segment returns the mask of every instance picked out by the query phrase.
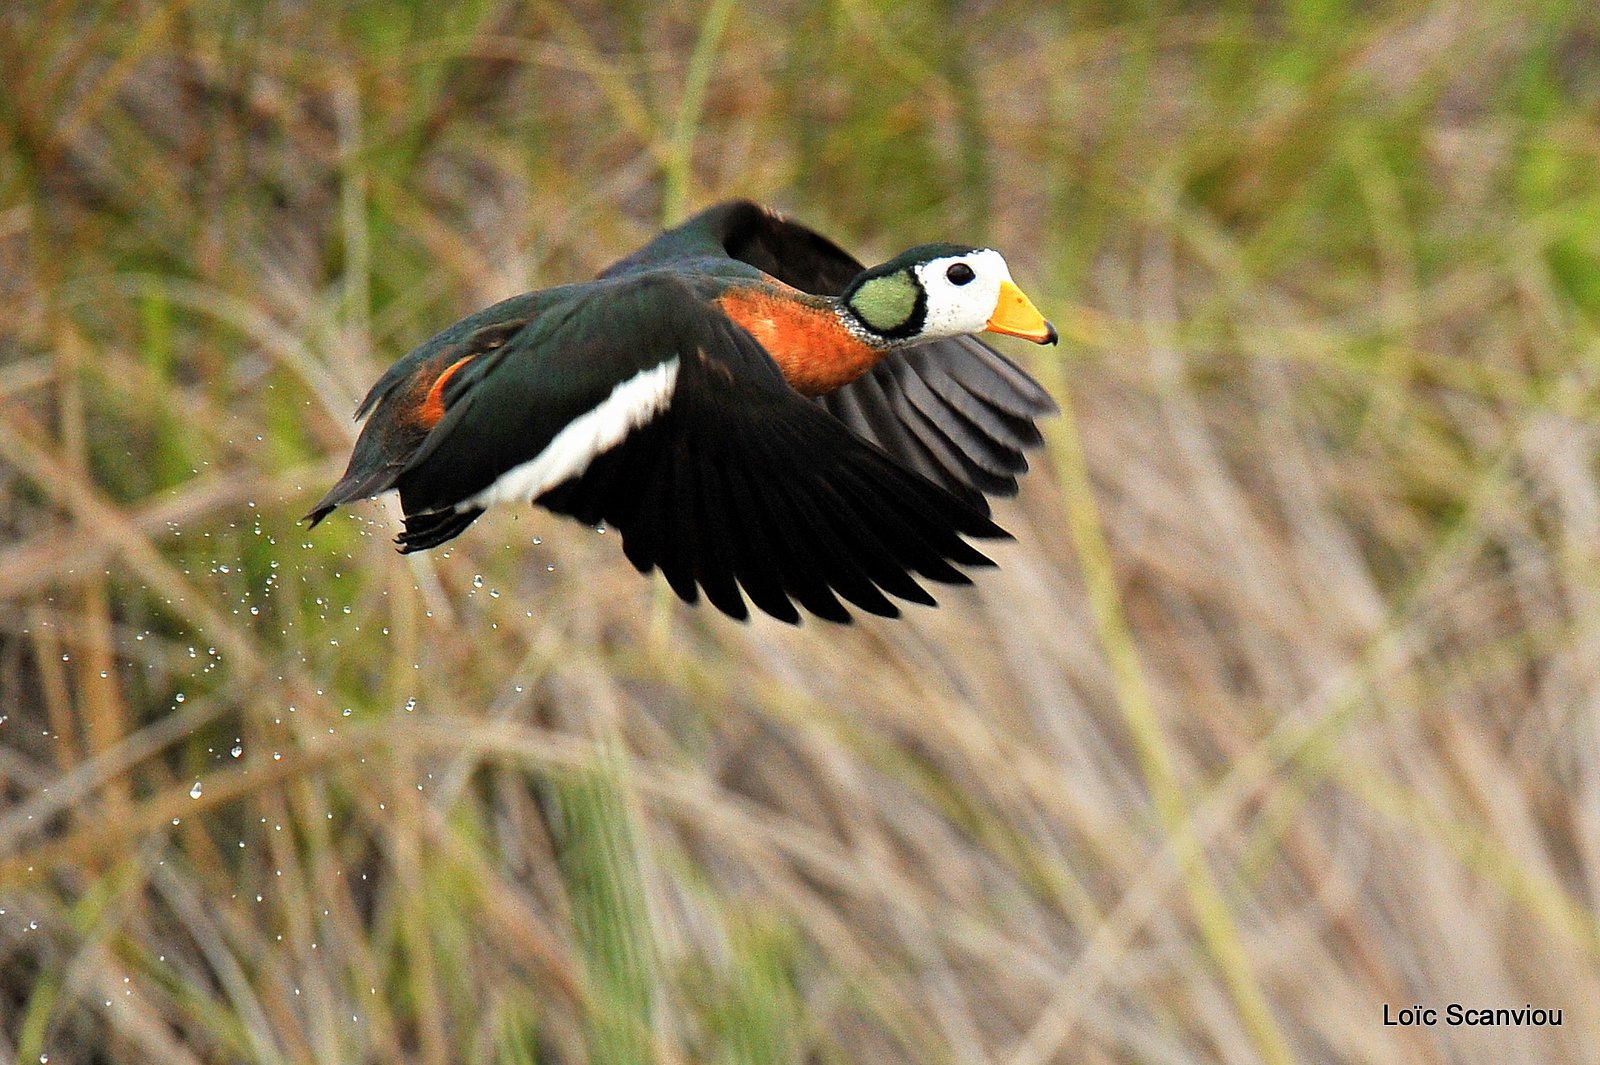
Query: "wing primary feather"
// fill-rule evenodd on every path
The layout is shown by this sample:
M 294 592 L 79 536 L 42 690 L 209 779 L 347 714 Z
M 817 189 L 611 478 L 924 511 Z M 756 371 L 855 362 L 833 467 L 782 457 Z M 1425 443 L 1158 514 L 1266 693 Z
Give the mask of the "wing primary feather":
M 782 579 L 786 592 L 811 613 L 824 620 L 840 624 L 852 624 L 851 615 L 834 594 L 816 558 L 814 545 L 807 541 L 787 508 L 770 488 L 748 480 L 752 472 L 745 468 L 729 467 L 744 484 L 743 497 L 751 509 L 753 522 L 769 532 L 783 562 Z
M 616 522 L 623 536 L 624 553 L 639 572 L 647 574 L 660 566 L 672 547 L 665 527 L 669 510 L 668 500 L 671 486 L 671 465 L 660 433 L 653 433 L 650 438 L 637 439 L 634 452 L 636 458 L 632 468 L 636 481 L 636 494 L 632 516 L 627 523 Z
M 650 442 L 660 436 L 658 427 L 648 426 L 638 430 L 610 454 L 615 466 L 611 479 L 611 488 L 602 516 L 604 520 L 620 531 L 635 526 L 650 474 L 649 459 L 656 453 Z
M 947 370 L 967 389 L 998 408 L 1020 417 L 1038 416 L 1053 413 L 1059 409 L 1053 399 L 1026 373 L 990 346 L 972 337 L 958 337 L 944 343 L 953 343 L 965 350 L 961 357 L 940 360 Z
M 837 390 L 840 401 L 852 404 L 861 423 L 866 426 L 879 445 L 897 454 L 904 455 L 917 471 L 936 480 L 947 473 L 933 456 L 910 432 L 909 428 L 896 416 L 891 402 L 883 387 L 881 374 L 885 372 L 881 365 L 848 389 Z
M 919 540 L 940 559 L 963 565 L 992 566 L 990 560 L 962 538 L 962 532 L 971 527 L 972 512 L 933 485 L 910 474 L 892 468 L 869 475 L 841 478 L 841 485 L 865 497 L 878 500 L 905 526 L 902 536 Z M 979 518 L 983 524 L 1006 535 L 986 519 Z
M 773 494 L 774 503 L 788 512 L 793 529 L 811 545 L 813 559 L 820 563 L 819 570 L 826 583 L 843 598 L 863 610 L 878 616 L 897 617 L 900 611 L 873 583 L 832 528 L 825 514 L 821 513 L 816 490 L 807 485 L 802 485 L 787 492 Z
M 980 491 L 960 478 L 955 470 L 929 447 L 900 410 L 894 393 L 887 389 L 880 373 L 886 373 L 883 363 L 878 368 L 859 380 L 852 388 L 860 388 L 858 399 L 862 412 L 871 415 L 871 422 L 877 431 L 879 446 L 897 457 L 915 472 L 947 490 L 968 505 L 984 514 L 989 513 L 989 505 Z
M 849 624 L 851 619 L 848 612 L 828 588 L 809 553 L 792 526 L 792 519 L 770 502 L 771 489 L 752 480 L 752 470 L 744 464 L 729 463 L 727 470 L 732 494 L 739 499 L 747 518 L 747 528 L 759 530 L 760 542 L 768 552 L 766 557 L 785 593 L 812 614 L 834 623 Z
M 689 461 L 689 443 L 684 432 L 673 434 L 670 453 L 660 464 L 660 473 L 671 475 L 663 478 L 661 523 L 662 548 L 658 563 L 674 592 L 686 603 L 695 604 L 699 598 L 695 575 L 695 560 L 697 549 L 694 508 L 692 504 L 694 489 Z
M 909 514 L 916 517 L 928 540 L 948 556 L 959 561 L 969 552 L 977 556 L 974 565 L 993 565 L 990 561 L 961 539 L 962 534 L 978 538 L 1011 539 L 1011 535 L 987 517 L 977 512 L 931 483 L 897 467 L 889 459 L 879 456 L 881 465 L 867 483 L 881 494 L 892 495 Z
M 764 528 L 748 491 L 742 491 L 736 472 L 725 460 L 717 463 L 714 471 L 720 482 L 718 488 L 728 515 L 735 574 L 743 590 L 760 610 L 788 624 L 799 624 L 799 613 L 784 592 L 782 575 L 787 562 L 774 547 L 768 530 Z
M 937 605 L 933 597 L 913 579 L 908 571 L 908 556 L 920 557 L 922 545 L 889 540 L 880 520 L 881 514 L 876 508 L 859 505 L 838 491 L 832 482 L 820 484 L 822 510 L 834 532 L 852 553 L 868 577 L 883 590 L 901 599 L 929 606 Z
M 993 406 L 965 388 L 936 363 L 929 362 L 919 368 L 919 374 L 929 389 L 976 428 L 994 441 L 1019 452 L 1042 445 L 1043 438 L 1036 425 L 1030 419 L 1009 413 Z
M 1015 495 L 1016 485 L 1014 474 L 1027 467 L 1020 451 L 1009 448 L 975 425 L 958 409 L 933 390 L 922 374 L 909 366 L 902 369 L 898 376 L 907 399 L 931 424 L 935 425 L 957 450 L 971 463 L 1007 483 L 1007 495 Z
M 821 405 L 859 435 L 881 447 L 908 469 L 924 476 L 985 515 L 990 511 L 985 495 L 1016 495 L 1016 476 L 1029 468 L 1024 452 L 1043 443 L 1033 418 L 1059 410 L 1049 395 L 1021 369 L 984 343 L 969 336 L 927 342 L 895 354 L 855 381 L 821 398 Z
M 885 540 L 895 545 L 906 567 L 928 579 L 948 584 L 970 584 L 970 578 L 948 561 L 946 552 L 940 549 L 934 539 L 944 539 L 948 544 L 948 537 L 937 538 L 930 536 L 918 521 L 907 514 L 895 495 L 885 492 L 854 476 L 839 478 L 833 487 L 851 503 L 871 516 Z
M 739 620 L 745 620 L 749 614 L 735 579 L 734 535 L 728 501 L 723 498 L 718 485 L 719 478 L 713 454 L 716 443 L 686 452 L 689 469 L 682 506 L 694 509 L 695 575 L 708 600 L 724 613 Z
M 925 415 L 913 402 L 903 386 L 891 394 L 891 403 L 900 420 L 935 458 L 935 462 L 948 473 L 956 475 L 961 481 L 988 495 L 1006 495 L 1008 489 L 1015 490 L 1015 479 L 996 477 L 970 459 L 957 444 L 953 443 L 940 426 Z
M 882 403 L 868 402 L 866 394 L 873 391 L 873 385 L 866 377 L 852 386 L 838 389 L 820 398 L 825 407 L 856 434 L 886 450 L 904 456 L 902 460 L 915 469 L 920 469 L 916 447 L 906 441 L 907 432 L 890 414 Z

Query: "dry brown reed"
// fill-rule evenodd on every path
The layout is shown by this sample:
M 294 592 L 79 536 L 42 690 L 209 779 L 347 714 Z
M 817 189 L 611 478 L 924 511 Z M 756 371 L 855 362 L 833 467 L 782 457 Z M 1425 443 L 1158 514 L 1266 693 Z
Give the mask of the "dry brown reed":
M 183 4 L 21 4 L 0 20 L 0 1062 L 1166 1062 L 1594 1062 L 1600 1057 L 1600 486 L 1594 472 L 1600 272 L 1600 23 L 1587 5 L 1485 3 L 1200 5 L 1138 17 L 1093 4 L 712 4 L 689 12 L 636 4 Z M 1004 522 L 998 570 L 899 621 L 791 628 L 686 608 L 626 566 L 614 538 L 536 513 L 493 515 L 444 552 L 397 557 L 393 510 L 374 505 L 308 534 L 293 522 L 338 469 L 353 432 L 347 413 L 380 368 L 456 316 L 513 292 L 587 276 L 685 210 L 734 194 L 775 202 L 871 255 L 938 238 L 992 241 L 1068 338 L 1061 355 L 1017 350 L 1067 408 Z M 1562 1009 L 1562 1027 L 1450 1027 L 1449 1004 Z M 1384 1026 L 1384 1009 L 1439 1007 L 1437 1027 Z

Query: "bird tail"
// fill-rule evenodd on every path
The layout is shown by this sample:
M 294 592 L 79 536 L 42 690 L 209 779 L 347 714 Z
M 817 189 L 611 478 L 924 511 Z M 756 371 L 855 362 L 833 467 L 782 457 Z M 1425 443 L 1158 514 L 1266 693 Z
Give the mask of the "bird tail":
M 394 488 L 404 470 L 444 411 L 443 389 L 455 372 L 471 360 L 449 349 L 421 360 L 409 356 L 387 372 L 357 410 L 357 418 L 367 417 L 344 475 L 304 517 L 313 527 L 339 506 L 374 496 Z
M 339 506 L 377 495 L 392 488 L 404 464 L 385 464 L 376 468 L 360 466 L 353 460 L 343 477 L 329 490 L 301 520 L 308 521 L 312 529 Z

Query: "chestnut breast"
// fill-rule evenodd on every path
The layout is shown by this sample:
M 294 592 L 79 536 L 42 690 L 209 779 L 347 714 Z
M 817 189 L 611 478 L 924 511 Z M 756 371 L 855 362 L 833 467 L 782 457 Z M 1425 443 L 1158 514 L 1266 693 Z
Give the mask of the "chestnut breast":
M 858 379 L 886 353 L 865 342 L 846 326 L 830 302 L 777 283 L 729 288 L 716 300 L 723 313 L 753 336 L 774 359 L 790 386 L 806 396 L 822 395 Z

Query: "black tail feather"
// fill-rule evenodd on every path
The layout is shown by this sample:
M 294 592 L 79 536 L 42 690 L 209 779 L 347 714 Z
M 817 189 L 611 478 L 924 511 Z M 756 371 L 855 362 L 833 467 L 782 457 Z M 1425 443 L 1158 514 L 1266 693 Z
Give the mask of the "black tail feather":
M 400 470 L 400 466 L 385 466 L 370 470 L 349 470 L 301 520 L 308 520 L 313 528 L 339 506 L 376 496 L 392 488 Z

